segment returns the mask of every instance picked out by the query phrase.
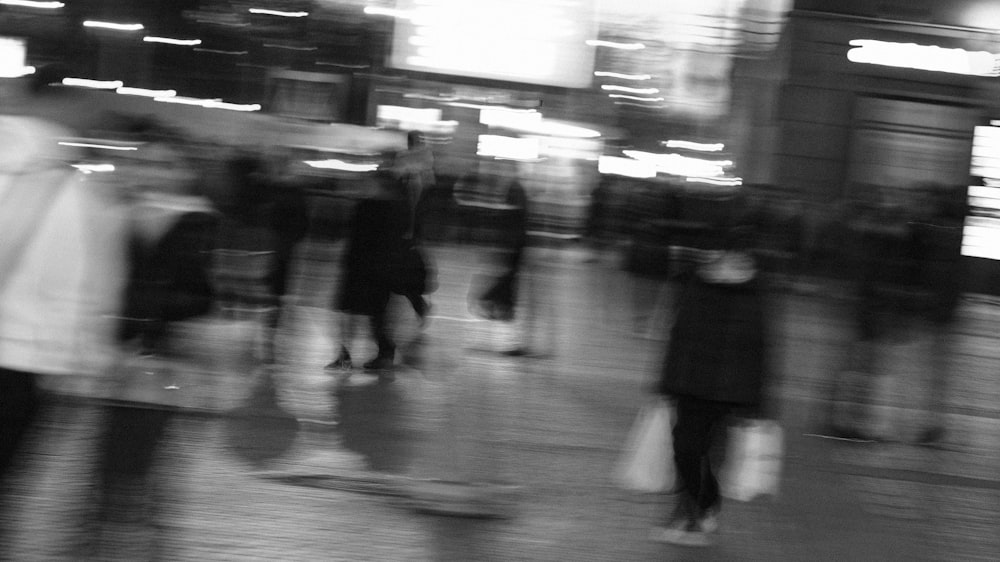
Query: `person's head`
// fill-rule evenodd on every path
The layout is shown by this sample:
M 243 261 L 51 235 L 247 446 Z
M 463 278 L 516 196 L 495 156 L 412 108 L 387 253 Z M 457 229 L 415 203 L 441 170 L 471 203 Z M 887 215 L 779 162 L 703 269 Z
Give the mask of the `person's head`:
M 420 132 L 415 130 L 407 132 L 407 148 L 411 150 L 419 147 L 423 145 L 423 140 L 422 136 Z
M 709 283 L 730 284 L 737 284 L 746 282 L 756 277 L 757 269 L 753 254 L 755 230 L 752 224 L 731 217 L 724 224 L 716 226 L 706 239 L 706 249 L 701 254 L 697 270 L 698 276 Z
M 751 280 L 758 274 L 755 261 L 749 252 L 742 250 L 727 250 L 704 252 L 702 261 L 697 268 L 697 274 L 704 281 L 715 284 L 742 284 Z

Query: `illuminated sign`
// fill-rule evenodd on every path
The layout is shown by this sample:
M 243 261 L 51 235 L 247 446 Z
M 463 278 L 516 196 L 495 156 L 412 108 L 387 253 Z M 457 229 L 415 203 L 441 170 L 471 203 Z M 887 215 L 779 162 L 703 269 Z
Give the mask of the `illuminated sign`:
M 962 255 L 1000 261 L 1000 129 L 991 120 L 991 126 L 975 126 L 970 172 L 970 176 L 982 178 L 982 184 L 968 186 L 968 193 L 969 216 L 966 217 L 963 233 Z
M 26 45 L 24 40 L 19 38 L 0 37 L 0 77 L 17 77 L 31 73 L 30 67 L 25 67 L 26 55 Z
M 847 57 L 851 62 L 966 75 L 1000 77 L 1000 55 L 982 51 L 967 51 L 962 49 L 904 43 L 897 43 L 863 39 L 849 41 L 852 48 L 847 52 Z
M 371 17 L 392 17 L 395 24 L 390 65 L 400 69 L 536 84 L 575 88 L 589 87 L 592 83 L 595 45 L 586 43 L 597 36 L 594 0 L 415 0 L 399 0 L 393 10 L 370 7 L 364 11 Z

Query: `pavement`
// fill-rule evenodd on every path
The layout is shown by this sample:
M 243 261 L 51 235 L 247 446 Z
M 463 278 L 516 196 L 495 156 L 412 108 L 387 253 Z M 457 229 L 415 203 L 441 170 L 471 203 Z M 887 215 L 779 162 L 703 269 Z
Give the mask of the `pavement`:
M 833 377 L 851 355 L 849 311 L 840 288 L 821 280 L 773 295 L 780 420 L 787 439 L 780 494 L 747 502 L 726 501 L 712 547 L 696 549 L 653 543 L 646 536 L 671 508 L 670 496 L 621 491 L 610 478 L 632 421 L 648 395 L 665 350 L 671 288 L 629 277 L 611 255 L 592 262 L 580 248 L 532 248 L 522 291 L 522 314 L 513 331 L 473 317 L 467 310 L 467 289 L 488 262 L 481 247 L 442 245 L 430 249 L 440 279 L 429 323 L 422 332 L 402 298 L 393 308 L 401 364 L 392 383 L 357 370 L 349 378 L 325 372 L 339 334 L 327 305 L 338 278 L 337 243 L 309 240 L 298 255 L 296 283 L 278 339 L 278 362 L 268 374 L 252 359 L 253 317 L 218 316 L 185 326 L 177 386 L 191 398 L 168 417 L 148 479 L 122 478 L 115 488 L 120 507 L 103 525 L 95 522 L 95 492 L 108 411 L 95 396 L 66 397 L 46 409 L 12 481 L 4 488 L 4 560 L 292 560 L 296 561 L 831 560 L 996 560 L 1000 545 L 1000 351 L 996 335 L 1000 308 L 985 298 L 964 299 L 954 331 L 956 345 L 942 413 L 948 432 L 935 448 L 914 443 L 928 423 L 932 329 L 917 322 L 901 322 L 882 350 L 885 358 L 870 411 L 878 442 L 841 441 L 823 436 Z M 350 348 L 359 364 L 374 351 L 362 328 Z M 523 343 L 532 353 L 518 358 L 498 352 Z M 118 443 L 114 446 L 131 452 L 136 443 Z

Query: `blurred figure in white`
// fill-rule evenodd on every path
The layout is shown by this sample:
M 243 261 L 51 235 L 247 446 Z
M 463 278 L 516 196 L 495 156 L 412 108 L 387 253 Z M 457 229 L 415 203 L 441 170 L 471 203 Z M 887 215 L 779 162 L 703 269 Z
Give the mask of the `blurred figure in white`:
M 118 314 L 125 275 L 124 243 L 127 212 L 118 192 L 112 185 L 93 180 L 72 167 L 78 156 L 68 138 L 80 136 L 63 122 L 80 123 L 81 116 L 93 115 L 74 92 L 48 85 L 62 80 L 60 69 L 42 68 L 25 84 L 25 98 L 16 102 L 20 115 L 0 115 L 0 131 L 6 147 L 0 153 L 0 274 L 0 477 L 8 476 L 17 465 L 16 453 L 26 445 L 24 439 L 51 391 L 84 393 L 111 364 L 115 355 L 115 318 Z

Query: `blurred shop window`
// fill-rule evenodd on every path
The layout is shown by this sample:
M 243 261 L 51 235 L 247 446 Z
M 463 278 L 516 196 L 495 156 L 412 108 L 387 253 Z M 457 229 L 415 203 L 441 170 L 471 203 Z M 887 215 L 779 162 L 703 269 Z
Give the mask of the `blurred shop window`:
M 345 122 L 347 115 L 347 108 L 351 85 L 351 77 L 343 74 L 330 74 L 283 70 L 271 72 L 268 79 L 267 106 L 269 113 L 290 118 L 327 122 Z

